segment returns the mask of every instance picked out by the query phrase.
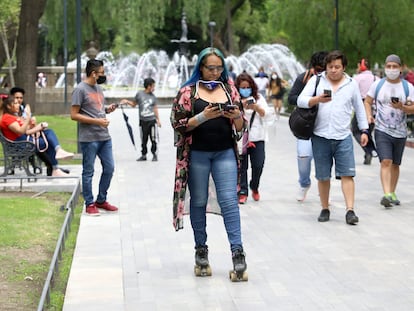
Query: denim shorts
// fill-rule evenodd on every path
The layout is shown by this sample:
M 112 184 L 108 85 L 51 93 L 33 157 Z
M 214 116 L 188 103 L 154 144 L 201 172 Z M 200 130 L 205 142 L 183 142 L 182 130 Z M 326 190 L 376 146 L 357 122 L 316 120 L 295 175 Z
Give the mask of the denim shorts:
M 396 138 L 378 130 L 375 130 L 375 139 L 377 152 L 380 162 L 385 159 L 389 159 L 393 161 L 392 163 L 396 165 L 400 165 L 402 161 L 402 158 L 405 147 L 406 141 L 407 138 Z
M 323 181 L 331 179 L 331 171 L 334 160 L 335 162 L 335 175 L 336 179 L 340 179 L 343 176 L 348 176 L 355 177 L 355 163 L 352 137 L 351 133 L 348 137 L 342 140 L 338 140 L 328 139 L 314 135 L 312 138 L 312 142 L 313 154 L 315 165 L 316 179 Z

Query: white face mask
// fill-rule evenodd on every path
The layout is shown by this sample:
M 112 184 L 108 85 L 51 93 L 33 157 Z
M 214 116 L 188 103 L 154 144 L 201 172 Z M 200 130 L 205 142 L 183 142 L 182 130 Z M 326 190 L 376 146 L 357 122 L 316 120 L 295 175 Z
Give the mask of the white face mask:
M 398 69 L 385 69 L 385 74 L 387 78 L 391 80 L 395 80 L 399 78 L 400 74 L 400 70 Z

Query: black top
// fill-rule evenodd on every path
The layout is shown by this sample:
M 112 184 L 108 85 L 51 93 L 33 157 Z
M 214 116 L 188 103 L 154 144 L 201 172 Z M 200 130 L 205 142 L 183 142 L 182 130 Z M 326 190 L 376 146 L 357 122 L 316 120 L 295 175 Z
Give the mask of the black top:
M 190 146 L 191 150 L 208 151 L 219 151 L 228 149 L 234 147 L 234 140 L 233 140 L 231 123 L 229 119 L 224 117 L 219 117 L 217 118 L 211 119 L 203 123 L 195 128 L 192 133 L 192 143 Z M 203 111 L 204 109 L 209 103 L 202 99 L 195 99 L 193 109 L 195 115 Z M 222 105 L 224 106 L 224 102 Z
M 305 75 L 309 72 L 307 71 L 306 71 L 297 76 L 297 77 L 288 95 L 288 103 L 291 105 L 297 105 L 297 100 L 300 94 L 304 88 L 307 82 L 312 75 L 309 75 L 309 77 L 307 77 L 306 81 L 304 81 Z

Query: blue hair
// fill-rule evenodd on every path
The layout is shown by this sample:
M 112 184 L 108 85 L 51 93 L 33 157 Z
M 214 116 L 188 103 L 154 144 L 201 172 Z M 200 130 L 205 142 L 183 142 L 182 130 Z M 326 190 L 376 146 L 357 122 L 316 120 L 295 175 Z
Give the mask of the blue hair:
M 219 57 L 222 61 L 222 62 L 224 69 L 220 76 L 219 81 L 226 82 L 228 82 L 227 81 L 229 77 L 229 72 L 227 66 L 225 62 L 224 56 L 222 52 L 216 48 L 210 47 L 204 49 L 199 53 L 198 58 L 193 70 L 192 74 L 188 80 L 182 85 L 182 87 L 196 84 L 197 81 L 201 79 L 201 70 L 200 66 L 204 64 L 203 62 L 206 57 L 213 54 Z

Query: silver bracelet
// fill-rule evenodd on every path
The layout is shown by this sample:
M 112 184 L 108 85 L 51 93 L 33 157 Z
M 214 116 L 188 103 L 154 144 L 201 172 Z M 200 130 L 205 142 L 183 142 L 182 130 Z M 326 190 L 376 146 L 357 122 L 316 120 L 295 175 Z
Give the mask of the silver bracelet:
M 200 112 L 199 114 L 195 115 L 195 117 L 199 125 L 200 125 L 208 120 L 204 114 L 204 112 Z

